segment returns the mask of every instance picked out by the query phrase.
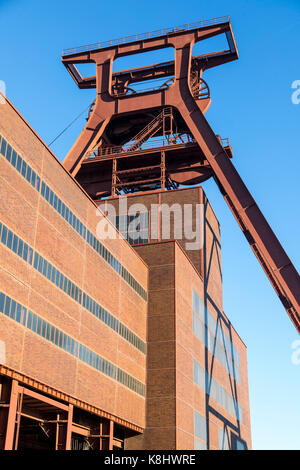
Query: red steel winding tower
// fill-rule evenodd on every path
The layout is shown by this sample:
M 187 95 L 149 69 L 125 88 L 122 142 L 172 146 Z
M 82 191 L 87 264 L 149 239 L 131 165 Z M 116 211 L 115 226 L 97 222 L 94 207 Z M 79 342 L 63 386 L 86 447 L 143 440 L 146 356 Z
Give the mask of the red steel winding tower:
M 80 89 L 96 88 L 96 98 L 91 107 L 86 125 L 64 160 L 64 165 L 93 199 L 139 191 L 162 189 L 170 190 L 181 185 L 194 185 L 213 177 L 245 236 L 296 328 L 300 334 L 300 282 L 298 273 L 232 163 L 232 150 L 228 140 L 224 140 L 214 133 L 204 115 L 211 103 L 209 88 L 203 77 L 204 70 L 238 59 L 238 53 L 229 17 L 222 17 L 213 19 L 72 49 L 63 50 L 62 61 Z M 169 47 L 174 48 L 176 60 L 117 72 L 113 72 L 113 62 L 118 58 Z M 218 35 L 225 35 L 229 46 L 226 50 L 194 56 L 192 52 L 193 44 Z M 95 62 L 96 76 L 82 77 L 75 65 Z M 158 80 L 159 86 L 147 90 L 147 83 L 151 80 Z M 137 87 L 145 82 L 145 89 Z

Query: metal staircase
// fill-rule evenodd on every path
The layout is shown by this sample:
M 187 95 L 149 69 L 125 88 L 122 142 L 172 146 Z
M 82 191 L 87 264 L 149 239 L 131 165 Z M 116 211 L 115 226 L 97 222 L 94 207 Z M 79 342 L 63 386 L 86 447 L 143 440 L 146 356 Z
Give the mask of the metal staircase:
M 123 150 L 129 151 L 133 151 L 139 149 L 143 144 L 145 142 L 150 138 L 154 136 L 162 127 L 165 118 L 172 116 L 172 111 L 171 107 L 167 107 L 162 110 L 162 112 L 157 116 L 135 136 L 132 140 L 135 141 L 128 147 L 123 145 Z

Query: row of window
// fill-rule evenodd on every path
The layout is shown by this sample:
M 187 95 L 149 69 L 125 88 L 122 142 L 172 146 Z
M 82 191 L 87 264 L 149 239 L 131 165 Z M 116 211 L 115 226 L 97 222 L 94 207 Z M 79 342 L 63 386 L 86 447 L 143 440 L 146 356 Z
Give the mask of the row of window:
M 132 287 L 144 300 L 147 300 L 147 293 L 143 288 L 115 257 L 82 223 L 61 200 L 48 186 L 46 183 L 42 182 L 41 194 L 46 200 L 73 228 L 79 235 L 83 237 L 92 248 Z
M 82 292 L 80 288 L 75 285 L 75 284 L 43 257 L 36 251 L 34 254 L 34 262 L 33 267 L 37 270 L 45 277 L 51 282 L 55 284 L 58 288 L 62 290 L 74 300 L 81 304 L 82 300 Z
M 240 405 L 234 400 L 233 396 L 226 391 L 214 378 L 210 376 L 208 372 L 204 370 L 202 366 L 198 362 L 194 360 L 194 382 L 204 390 L 206 390 L 206 393 L 218 403 L 225 409 L 234 417 L 239 421 L 242 422 L 242 409 Z
M 44 258 L 35 251 L 34 260 L 34 268 L 38 270 L 41 274 L 45 276 L 59 288 L 81 305 L 92 314 L 111 328 L 143 353 L 146 353 L 146 345 L 142 340 L 111 314 L 87 294 L 84 292 L 63 274 Z
M 2 292 L 0 292 L 0 312 L 21 324 L 33 332 L 43 337 L 43 338 L 69 353 L 75 357 L 127 387 L 140 395 L 145 396 L 145 385 L 116 366 L 74 339 L 56 327 L 23 306 Z
M 145 300 L 147 300 L 147 294 L 145 290 L 134 278 L 124 266 L 117 260 L 91 232 L 87 229 L 87 241 L 92 248 L 102 257 L 103 257 L 108 264 L 115 270 L 117 271 L 120 276 Z
M 84 292 L 62 273 L 43 257 L 35 251 L 33 257 L 33 249 L 19 237 L 0 222 L 0 238 L 1 242 L 31 265 L 34 257 L 33 265 L 36 270 L 68 295 L 111 328 L 118 333 L 135 347 L 145 354 L 146 346 L 144 342 L 106 310 Z
M 27 309 L 17 302 L 4 294 L 0 291 L 0 312 L 11 318 L 21 324 L 25 326 Z
M 50 188 L 44 181 L 42 181 L 41 190 L 41 194 L 52 207 L 64 218 L 66 222 L 70 224 L 77 233 L 84 238 L 86 238 L 86 229 L 84 225 Z
M 0 134 L 0 152 L 23 177 L 38 191 L 40 190 L 40 177 L 36 173 L 22 158 L 6 141 Z
M 74 230 L 98 252 L 118 273 L 144 300 L 147 300 L 147 294 L 145 290 L 108 250 L 99 242 L 83 224 L 63 202 L 49 187 L 44 181 L 41 182 L 40 178 L 36 173 L 17 153 L 7 142 L 0 134 L 0 152 L 39 193 L 41 189 L 41 194 L 54 209 L 64 218 L 66 222 L 72 226 Z
M 1 243 L 5 245 L 10 249 L 16 254 L 22 258 L 31 265 L 33 257 L 33 249 L 25 242 L 21 239 L 4 225 L 0 221 L 0 237 Z
M 132 344 L 143 353 L 146 354 L 146 344 L 121 322 L 119 322 L 119 324 L 118 333 L 129 342 Z

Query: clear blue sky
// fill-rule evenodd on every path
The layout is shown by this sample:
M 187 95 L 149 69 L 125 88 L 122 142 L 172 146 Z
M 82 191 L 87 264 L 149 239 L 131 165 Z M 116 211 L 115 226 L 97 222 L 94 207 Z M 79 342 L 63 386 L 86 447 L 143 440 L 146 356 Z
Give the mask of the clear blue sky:
M 61 49 L 228 14 L 231 18 L 240 56 L 239 60 L 210 71 L 205 76 L 210 85 L 213 102 L 207 116 L 215 132 L 230 138 L 234 152 L 234 163 L 298 270 L 300 266 L 299 243 L 300 239 L 299 196 L 300 150 L 300 105 L 293 105 L 291 99 L 293 80 L 300 80 L 299 56 L 300 50 L 300 0 L 226 0 L 203 1 L 199 0 L 152 0 L 146 3 L 134 0 L 130 2 L 91 0 L 87 2 L 77 1 L 0 0 L 0 12 L 1 64 L 0 79 L 6 81 L 8 97 L 47 144 L 94 99 L 94 91 L 78 90 L 60 62 Z M 291 363 L 292 342 L 298 339 L 297 333 L 213 182 L 208 180 L 203 186 L 221 224 L 224 291 L 224 309 L 248 347 L 248 360 L 253 448 L 258 449 L 300 449 L 300 366 Z M 53 145 L 52 149 L 61 160 L 64 156 L 85 124 L 83 117 Z

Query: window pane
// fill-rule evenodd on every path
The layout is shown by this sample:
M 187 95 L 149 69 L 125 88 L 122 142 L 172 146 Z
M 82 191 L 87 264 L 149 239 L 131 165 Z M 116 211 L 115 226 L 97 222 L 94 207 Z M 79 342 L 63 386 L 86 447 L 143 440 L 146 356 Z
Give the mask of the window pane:
M 6 140 L 3 138 L 2 137 L 1 148 L 1 152 L 3 156 L 5 156 L 7 144 Z
M 23 242 L 20 238 L 19 241 L 18 250 L 18 254 L 21 258 L 23 251 Z
M 17 171 L 21 172 L 19 171 L 21 171 L 22 161 L 21 157 L 18 155 L 17 160 L 17 167 L 16 165 Z
M 5 315 L 9 316 L 11 301 L 12 300 L 8 297 L 6 297 L 5 308 L 5 312 L 4 310 Z
M 4 307 L 4 303 L 5 297 L 3 293 L 0 293 L 0 311 L 2 314 Z
M 9 162 L 11 159 L 11 157 L 12 149 L 10 145 L 8 145 L 7 148 L 6 154 L 6 158 Z
M 28 253 L 28 246 L 25 242 L 24 244 L 23 257 L 23 258 L 26 262 L 27 261 Z
M 31 180 L 31 169 L 28 165 L 27 167 L 26 179 L 29 183 Z
M 11 248 L 12 244 L 13 235 L 11 231 L 9 230 L 8 229 L 7 242 L 7 247 L 10 248 Z
M 24 178 L 26 174 L 27 165 L 25 161 L 22 161 L 22 168 L 21 173 Z
M 205 441 L 206 441 L 206 422 L 205 418 L 195 411 L 194 412 L 194 435 Z
M 12 164 L 15 168 L 17 158 L 17 154 L 15 150 L 13 150 L 11 161 Z
M 32 169 L 31 182 L 32 186 L 35 187 L 36 181 L 36 174 Z
M 46 188 L 45 185 L 44 181 L 43 183 L 42 181 L 41 193 L 44 198 Z
M 29 248 L 28 256 L 27 260 L 29 264 L 32 264 L 33 255 L 33 251 L 32 248 Z
M 17 306 L 16 317 L 16 321 L 19 322 L 20 322 L 21 317 L 21 313 L 22 307 L 19 303 Z
M 40 178 L 38 175 L 36 178 L 36 188 L 38 192 L 40 189 Z
M 34 313 L 33 315 L 32 324 L 32 331 L 36 332 L 34 331 L 36 331 L 37 321 L 37 317 Z
M 3 226 L 2 232 L 1 241 L 3 244 L 6 244 L 7 232 L 7 227 Z
M 30 311 L 28 311 L 27 326 L 27 328 L 31 329 L 32 319 L 32 312 Z

